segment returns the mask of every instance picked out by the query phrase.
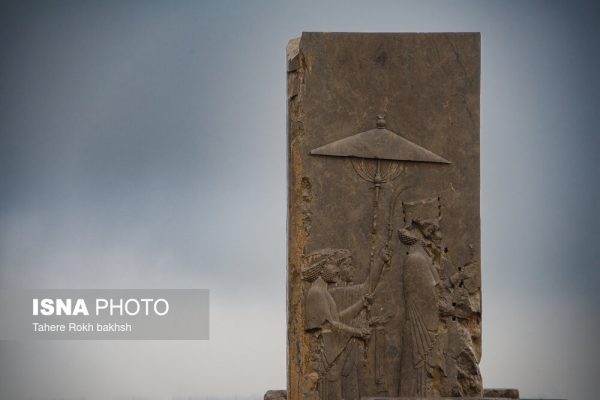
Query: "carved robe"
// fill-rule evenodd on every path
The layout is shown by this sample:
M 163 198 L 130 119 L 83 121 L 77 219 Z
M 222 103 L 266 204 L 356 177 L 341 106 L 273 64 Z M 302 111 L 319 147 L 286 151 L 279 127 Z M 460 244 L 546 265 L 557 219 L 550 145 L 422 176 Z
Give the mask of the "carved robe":
M 364 348 L 364 342 L 357 338 L 352 337 L 346 347 L 340 358 L 340 362 L 342 365 L 341 373 L 342 395 L 343 400 L 358 400 L 362 396 L 360 382 L 362 375 L 360 369 L 360 361 Z M 330 288 L 330 291 L 337 304 L 340 309 L 346 309 L 362 299 L 367 294 L 368 290 L 367 283 Z M 366 315 L 362 312 L 355 316 L 350 316 L 341 319 L 343 323 L 354 327 L 367 326 Z
M 356 378 L 356 360 L 357 354 L 356 341 L 349 332 L 333 327 L 333 323 L 340 323 L 350 326 L 354 326 L 355 318 L 349 321 L 341 320 L 336 297 L 346 308 L 352 304 L 352 300 L 356 298 L 355 302 L 366 294 L 367 285 L 356 285 L 345 287 L 332 288 L 331 293 L 323 279 L 319 277 L 311 286 L 307 293 L 305 307 L 305 329 L 309 331 L 319 329 L 313 336 L 313 348 L 318 354 L 319 393 L 321 400 L 338 400 L 342 399 L 353 400 L 359 398 Z
M 405 261 L 403 283 L 406 312 L 406 325 L 403 348 L 404 350 L 401 395 L 406 396 L 431 396 L 433 369 L 440 364 L 436 341 L 436 335 L 440 321 L 438 304 L 439 300 L 437 285 L 438 281 L 437 272 L 431 258 L 419 244 L 411 247 Z

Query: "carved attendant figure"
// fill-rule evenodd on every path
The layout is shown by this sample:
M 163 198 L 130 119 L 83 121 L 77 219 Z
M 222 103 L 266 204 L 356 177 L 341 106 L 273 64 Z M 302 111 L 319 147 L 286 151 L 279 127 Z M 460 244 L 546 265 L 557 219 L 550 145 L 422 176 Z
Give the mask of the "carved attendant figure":
M 311 344 L 313 351 L 312 364 L 319 377 L 318 389 L 321 400 L 358 399 L 359 395 L 356 381 L 351 383 L 346 380 L 342 394 L 342 373 L 348 378 L 354 367 L 355 348 L 356 340 L 366 340 L 370 335 L 371 331 L 366 320 L 359 318 L 359 313 L 371 305 L 372 297 L 370 293 L 368 279 L 362 284 L 339 286 L 342 269 L 345 280 L 351 280 L 352 262 L 349 250 L 343 249 L 322 249 L 308 256 L 309 266 L 303 270 L 303 279 L 311 284 L 305 298 L 305 329 L 311 336 Z M 379 280 L 383 264 L 371 271 L 373 281 Z
M 406 321 L 408 327 L 405 331 L 403 368 L 410 370 L 402 372 L 406 379 L 401 391 L 402 396 L 427 396 L 436 395 L 432 384 L 435 374 L 444 372 L 444 361 L 437 342 L 440 323 L 439 308 L 439 278 L 436 263 L 439 258 L 439 244 L 441 237 L 438 217 L 424 220 L 414 218 L 408 227 L 398 231 L 400 241 L 409 247 L 403 269 L 403 284 L 406 313 Z

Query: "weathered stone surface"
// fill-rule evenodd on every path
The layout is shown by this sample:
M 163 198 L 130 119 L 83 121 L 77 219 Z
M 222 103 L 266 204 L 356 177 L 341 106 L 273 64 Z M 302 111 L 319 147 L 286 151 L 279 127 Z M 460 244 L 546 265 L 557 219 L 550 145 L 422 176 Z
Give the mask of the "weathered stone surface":
M 478 364 L 481 354 L 479 174 L 479 103 L 480 35 L 475 33 L 417 34 L 306 33 L 288 45 L 288 155 L 289 159 L 288 260 L 288 392 L 290 400 L 354 400 L 363 397 L 393 396 L 424 397 L 481 397 L 482 385 Z
M 503 400 L 510 399 L 510 397 L 494 396 L 488 396 L 484 395 L 483 397 L 365 397 L 360 400 Z M 564 399 L 544 399 L 547 400 L 566 400 Z M 541 399 L 522 399 L 525 400 L 543 400 Z
M 364 397 L 360 400 L 496 400 L 519 399 L 518 389 L 484 389 L 484 393 L 483 397 L 442 397 L 444 398 L 436 397 Z M 567 400 L 565 399 L 544 399 L 547 400 Z M 543 400 L 541 399 L 521 399 L 524 400 Z
M 270 390 L 266 392 L 264 396 L 264 400 L 286 400 L 287 398 L 287 391 L 285 390 Z
M 519 393 L 518 389 L 500 388 L 485 388 L 482 394 L 486 397 L 493 397 L 505 399 L 519 399 Z
M 470 397 L 434 398 L 436 400 L 454 400 L 458 399 L 463 400 L 496 400 L 519 399 L 519 391 L 516 389 L 484 389 L 483 393 L 483 397 Z M 283 400 L 287 399 L 287 394 L 285 390 L 270 390 L 264 395 L 264 400 Z M 427 400 L 426 398 L 404 397 L 394 397 L 390 398 L 382 397 L 363 397 L 362 400 Z

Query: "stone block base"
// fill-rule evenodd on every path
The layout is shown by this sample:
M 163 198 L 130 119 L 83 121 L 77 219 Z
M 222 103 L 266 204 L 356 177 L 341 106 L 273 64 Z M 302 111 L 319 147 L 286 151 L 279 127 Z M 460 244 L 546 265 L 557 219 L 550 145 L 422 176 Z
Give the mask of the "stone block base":
M 518 389 L 493 388 L 491 389 L 484 389 L 483 397 L 479 397 L 475 398 L 471 397 L 467 398 L 466 397 L 460 398 L 455 397 L 451 398 L 436 398 L 431 400 L 497 400 L 520 399 Z M 287 390 L 268 390 L 264 396 L 264 400 L 287 400 Z M 423 398 L 389 397 L 367 397 L 360 400 L 429 400 Z

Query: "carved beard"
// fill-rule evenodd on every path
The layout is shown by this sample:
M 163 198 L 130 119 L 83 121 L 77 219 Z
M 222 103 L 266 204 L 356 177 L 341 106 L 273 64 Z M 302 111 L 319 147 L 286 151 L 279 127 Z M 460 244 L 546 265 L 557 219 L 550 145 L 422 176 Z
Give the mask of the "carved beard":
M 415 244 L 419 241 L 418 237 L 414 236 L 414 234 L 410 232 L 410 231 L 406 229 L 403 229 L 398 232 L 399 234 L 399 238 L 400 240 L 404 245 L 411 246 Z
M 337 276 L 337 275 L 326 268 L 324 268 L 321 272 L 321 276 L 325 282 L 330 283 L 335 283 L 338 281 Z
M 351 285 L 353 281 L 352 277 L 350 275 L 346 275 L 345 273 L 340 275 L 340 279 L 338 283 L 338 285 L 346 286 L 347 285 Z

